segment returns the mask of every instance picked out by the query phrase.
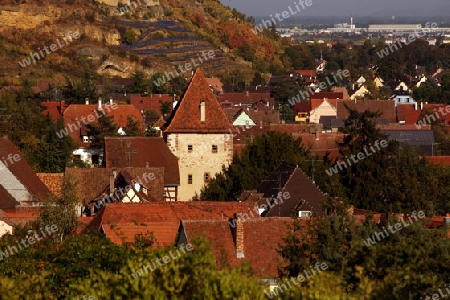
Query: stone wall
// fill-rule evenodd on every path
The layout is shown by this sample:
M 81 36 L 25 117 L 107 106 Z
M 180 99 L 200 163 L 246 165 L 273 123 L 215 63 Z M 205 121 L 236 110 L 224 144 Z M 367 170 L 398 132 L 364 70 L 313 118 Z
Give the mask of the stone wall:
M 178 201 L 187 201 L 194 197 L 196 193 L 200 195 L 201 188 L 205 185 L 204 175 L 207 171 L 212 178 L 217 173 L 222 172 L 222 165 L 228 166 L 231 163 L 233 154 L 233 139 L 231 134 L 171 134 L 167 136 L 167 143 L 170 150 L 179 158 L 180 180 L 180 186 L 178 192 Z M 217 145 L 217 153 L 213 153 L 212 149 L 212 145 Z M 192 184 L 188 184 L 188 175 L 192 175 Z M 192 145 L 192 151 L 188 151 L 188 145 Z

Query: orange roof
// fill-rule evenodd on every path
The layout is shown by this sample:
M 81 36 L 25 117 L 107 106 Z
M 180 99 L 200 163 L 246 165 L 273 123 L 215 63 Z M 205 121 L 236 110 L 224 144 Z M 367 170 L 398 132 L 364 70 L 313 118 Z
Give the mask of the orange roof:
M 232 126 L 219 103 L 210 88 L 203 73 L 200 69 L 197 69 L 185 93 L 173 112 L 169 119 L 162 129 L 164 133 L 228 133 L 229 128 Z M 204 101 L 205 105 L 205 121 L 201 123 L 200 114 L 200 104 Z
M 219 264 L 222 260 L 227 260 L 231 266 L 238 266 L 247 261 L 249 262 L 255 275 L 260 278 L 277 277 L 278 273 L 277 267 L 283 260 L 277 251 L 279 245 L 284 243 L 283 239 L 287 236 L 288 228 L 293 222 L 293 218 L 277 217 L 264 217 L 266 218 L 246 219 L 243 222 L 244 240 L 244 258 L 237 258 L 236 253 L 236 245 L 233 236 L 233 229 L 227 220 L 216 220 L 182 221 L 183 228 L 189 242 L 198 237 L 205 237 L 212 243 L 213 249 L 216 255 L 216 260 Z
M 315 109 L 321 105 L 325 100 L 323 99 L 312 99 L 311 97 L 310 101 L 311 107 L 311 111 Z M 333 107 L 337 107 L 336 106 L 337 99 L 327 99 L 327 100 Z
M 167 94 L 153 94 L 149 96 L 131 96 L 130 99 L 130 103 L 140 110 L 153 110 L 161 114 L 161 103 L 159 102 L 167 102 L 171 103 L 173 102 L 173 98 L 171 95 Z M 172 108 L 172 105 L 169 107 Z
M 431 164 L 440 165 L 438 164 L 446 165 L 446 166 L 450 165 L 450 156 L 424 156 L 425 159 Z
M 416 110 L 414 104 L 401 104 L 403 105 L 398 105 L 396 109 L 397 111 L 397 121 L 399 122 L 404 121 L 406 125 L 410 125 L 415 124 L 419 118 L 421 114 L 421 110 L 419 109 Z
M 98 105 L 72 104 L 64 112 L 64 122 L 68 130 L 69 134 L 81 147 L 85 147 L 87 143 L 83 143 L 81 134 L 81 130 L 85 128 L 85 122 L 89 124 L 88 117 L 93 115 L 94 119 L 93 124 L 98 124 Z M 101 107 L 105 114 L 105 115 L 114 117 L 113 122 L 117 124 L 120 127 L 126 127 L 128 115 L 134 120 L 140 122 L 141 126 L 143 123 L 143 117 L 139 109 L 138 109 L 133 105 L 118 105 L 102 104 Z M 72 129 L 76 127 L 76 130 Z
M 50 117 L 53 121 L 57 121 L 59 117 L 61 117 L 68 106 L 69 105 L 65 103 L 65 101 L 52 102 L 48 100 L 44 101 L 46 102 L 41 102 L 42 107 L 43 106 L 47 108 L 40 112 L 44 115 L 49 115 Z
M 181 220 L 227 220 L 233 216 L 235 212 L 246 212 L 254 207 L 254 203 L 248 202 L 218 202 L 196 201 L 194 202 L 134 203 L 112 203 L 105 205 L 95 217 L 95 220 L 91 223 L 98 229 L 103 228 L 107 237 L 117 244 L 124 242 L 133 242 L 136 235 L 152 232 L 160 245 L 174 245 L 179 225 Z
M 337 118 L 344 120 L 349 116 L 349 112 L 345 106 L 355 110 L 361 113 L 367 110 L 374 112 L 380 111 L 381 115 L 376 119 L 385 119 L 392 123 L 396 123 L 395 110 L 395 102 L 391 100 L 371 100 L 355 101 L 337 100 Z
M 45 184 L 52 194 L 53 194 L 58 197 L 61 197 L 61 189 L 64 176 L 64 173 L 37 173 L 36 175 L 38 176 L 41 181 Z
M 5 211 L 5 214 L 8 219 L 9 220 L 15 225 L 24 225 L 30 222 L 34 221 L 38 218 L 40 214 L 37 212 L 23 212 L 9 211 Z

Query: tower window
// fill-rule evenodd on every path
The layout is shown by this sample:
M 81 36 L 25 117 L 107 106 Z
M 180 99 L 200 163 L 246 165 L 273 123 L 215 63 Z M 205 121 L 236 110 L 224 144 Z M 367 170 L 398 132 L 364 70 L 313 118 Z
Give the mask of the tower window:
M 189 174 L 188 177 L 188 184 L 192 184 L 192 178 L 193 180 L 192 175 L 193 174 Z
M 206 172 L 204 174 L 204 183 L 208 183 L 210 179 L 210 173 Z
M 193 150 L 193 146 L 192 145 L 188 145 L 188 151 L 190 154 Z
M 218 152 L 218 148 L 217 145 L 212 145 L 212 153 L 217 153 Z

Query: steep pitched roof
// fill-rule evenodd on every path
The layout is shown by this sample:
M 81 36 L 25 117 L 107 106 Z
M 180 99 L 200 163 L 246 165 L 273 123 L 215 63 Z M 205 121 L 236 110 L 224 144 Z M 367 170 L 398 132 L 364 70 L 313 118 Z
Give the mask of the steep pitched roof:
M 0 183 L 13 197 L 17 201 L 28 201 L 32 200 L 27 196 L 30 195 L 43 199 L 49 196 L 50 192 L 48 189 L 37 176 L 35 172 L 20 153 L 13 143 L 4 137 L 5 138 L 0 138 L 0 157 L 3 157 L 0 161 Z
M 0 210 L 14 210 L 17 205 L 19 205 L 19 202 L 14 199 L 11 194 L 9 194 L 7 190 L 0 184 Z
M 36 175 L 38 176 L 41 181 L 45 184 L 52 194 L 53 194 L 58 197 L 62 196 L 61 195 L 61 192 L 62 184 L 64 176 L 64 173 L 37 173 Z
M 320 216 L 324 214 L 321 203 L 325 198 L 323 193 L 308 177 L 298 166 L 283 162 L 272 173 L 267 176 L 257 188 L 258 193 L 264 193 L 264 199 L 258 201 L 258 205 L 267 204 L 267 200 L 275 199 L 280 192 L 283 194 L 287 192 L 289 196 L 280 201 L 266 212 L 264 216 L 271 217 L 291 217 L 299 210 L 312 211 L 315 215 Z
M 180 185 L 180 180 L 178 159 L 170 150 L 162 138 L 158 137 L 105 137 L 105 155 L 104 159 L 106 168 L 113 168 L 136 167 L 140 168 L 147 167 L 160 167 L 164 168 L 164 185 Z
M 197 69 L 184 95 L 172 113 L 166 124 L 162 127 L 164 134 L 173 133 L 227 133 L 231 125 L 223 110 L 209 86 L 203 73 L 200 69 Z M 205 121 L 201 123 L 200 112 L 200 105 L 203 100 L 205 104 Z

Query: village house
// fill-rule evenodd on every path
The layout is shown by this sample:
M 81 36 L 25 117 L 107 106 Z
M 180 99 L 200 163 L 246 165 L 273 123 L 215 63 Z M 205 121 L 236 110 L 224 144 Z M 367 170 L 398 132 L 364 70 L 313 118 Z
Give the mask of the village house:
M 93 138 L 89 130 L 88 124 L 98 125 L 98 119 L 104 116 L 113 116 L 113 122 L 119 126 L 118 133 L 123 135 L 127 134 L 123 129 L 126 125 L 129 117 L 143 125 L 143 118 L 139 109 L 132 105 L 118 105 L 111 101 L 105 104 L 99 98 L 98 105 L 89 104 L 89 100 L 86 100 L 86 104 L 72 104 L 65 110 L 63 114 L 65 129 L 57 134 L 61 136 L 68 135 L 77 143 L 78 147 L 73 153 L 74 156 L 91 166 L 98 166 L 102 165 L 103 155 L 103 148 L 98 145 L 92 145 Z

